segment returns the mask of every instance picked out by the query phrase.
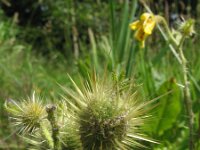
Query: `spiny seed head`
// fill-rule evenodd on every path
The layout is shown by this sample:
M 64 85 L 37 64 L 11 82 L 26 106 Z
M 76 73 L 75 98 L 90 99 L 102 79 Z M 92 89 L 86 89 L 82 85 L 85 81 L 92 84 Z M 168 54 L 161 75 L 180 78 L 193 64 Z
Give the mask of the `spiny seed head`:
M 135 89 L 134 83 L 130 80 L 117 81 L 117 82 L 109 80 L 105 78 L 101 80 L 95 76 L 87 82 L 80 89 L 72 79 L 71 80 L 74 85 L 74 90 L 65 88 L 63 88 L 66 93 L 66 96 L 63 96 L 70 108 L 76 112 L 78 117 L 77 121 L 79 125 L 79 133 L 81 137 L 81 141 L 84 149 L 106 150 L 115 149 L 130 149 L 136 146 L 144 146 L 138 142 L 144 139 L 144 141 L 153 142 L 153 141 L 146 138 L 141 134 L 140 128 L 144 123 L 145 119 L 147 116 L 148 103 L 142 102 L 141 97 Z
M 179 30 L 182 31 L 180 32 L 186 36 L 193 36 L 191 35 L 195 34 L 194 26 L 195 20 L 191 19 L 184 21 L 180 24 Z
M 115 109 L 112 104 L 108 101 L 102 101 L 100 102 L 91 102 L 89 106 L 82 110 L 82 111 L 79 116 L 80 118 L 80 128 L 81 140 L 85 149 L 91 149 L 91 147 L 94 147 L 94 149 L 101 149 L 99 148 L 106 149 L 111 149 L 115 148 L 115 145 L 113 144 L 113 140 L 122 140 L 127 130 L 127 122 L 125 117 L 120 115 L 120 113 L 124 113 L 119 109 Z
M 60 132 L 60 136 L 62 143 L 62 149 L 65 150 L 65 149 L 68 150 L 68 149 L 71 150 L 79 150 L 79 149 L 81 150 L 81 143 L 79 134 L 78 130 L 78 126 L 76 122 L 75 123 L 73 118 L 69 118 L 65 124 L 66 125 L 62 127 Z
M 58 124 L 60 127 L 60 137 L 61 141 L 62 149 L 71 150 L 77 150 L 81 149 L 81 145 L 80 138 L 78 130 L 78 126 L 79 127 L 76 121 L 75 122 L 76 118 L 73 113 L 68 110 L 66 104 L 67 103 L 63 101 L 60 103 L 58 103 L 57 110 L 57 115 L 56 115 L 58 120 Z
M 26 133 L 31 133 L 35 131 L 35 129 L 39 128 L 40 124 L 40 121 L 44 118 L 45 114 L 45 109 L 42 104 L 40 99 L 37 96 L 36 98 L 34 93 L 33 92 L 33 96 L 27 100 L 25 100 L 18 102 L 15 101 L 10 99 L 6 101 L 5 106 L 6 109 L 11 116 L 10 118 L 11 118 L 15 126 L 17 126 L 20 134 L 21 133 L 23 134 Z

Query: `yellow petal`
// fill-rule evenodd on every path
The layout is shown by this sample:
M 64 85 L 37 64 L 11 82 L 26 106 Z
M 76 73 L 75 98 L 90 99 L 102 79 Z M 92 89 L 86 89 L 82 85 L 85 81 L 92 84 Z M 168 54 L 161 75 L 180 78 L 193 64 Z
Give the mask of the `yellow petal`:
M 148 35 L 145 33 L 142 27 L 141 27 L 136 31 L 135 36 L 135 38 L 139 41 L 144 41 Z
M 150 33 L 151 35 L 154 28 L 156 23 L 155 20 L 154 20 L 150 18 L 143 24 L 144 31 L 145 33 L 150 35 Z
M 132 30 L 136 30 L 139 26 L 140 25 L 140 21 L 138 20 L 134 22 L 129 25 L 129 26 Z
M 153 17 L 153 15 L 149 13 L 144 13 L 140 16 L 140 20 L 143 21 L 147 20 L 149 18 Z

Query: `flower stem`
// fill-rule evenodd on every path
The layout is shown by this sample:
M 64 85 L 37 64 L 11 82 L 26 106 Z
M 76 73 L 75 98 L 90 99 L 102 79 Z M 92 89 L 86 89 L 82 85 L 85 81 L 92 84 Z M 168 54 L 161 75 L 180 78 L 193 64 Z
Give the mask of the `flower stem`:
M 166 19 L 161 16 L 157 16 L 158 19 L 159 17 L 159 19 L 163 24 L 167 32 L 169 39 L 168 39 L 171 44 L 172 42 L 172 45 L 176 47 L 179 46 L 176 40 L 172 34 L 171 30 L 170 30 L 166 20 L 164 20 Z
M 192 108 L 192 101 L 191 97 L 190 90 L 189 86 L 190 82 L 188 79 L 187 62 L 187 61 L 184 55 L 182 48 L 183 43 L 185 39 L 185 36 L 183 35 L 181 40 L 178 46 L 178 49 L 179 53 L 182 63 L 181 63 L 183 75 L 184 85 L 184 100 L 187 113 L 188 117 L 189 117 L 188 119 L 189 131 L 190 129 L 189 134 L 189 149 L 192 150 L 194 149 L 193 132 L 194 116 Z
M 48 114 L 47 118 L 49 121 L 51 125 L 52 129 L 52 137 L 54 145 L 54 146 L 53 150 L 61 150 L 61 147 L 59 139 L 59 129 L 58 125 L 56 121 L 55 112 L 54 114 L 56 107 L 54 105 L 50 105 L 46 107 L 46 111 Z

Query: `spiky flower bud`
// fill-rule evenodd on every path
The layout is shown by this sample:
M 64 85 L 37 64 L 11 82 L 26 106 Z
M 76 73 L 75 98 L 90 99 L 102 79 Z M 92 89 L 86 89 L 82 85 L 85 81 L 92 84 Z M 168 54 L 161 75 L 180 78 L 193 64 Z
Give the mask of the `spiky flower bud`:
M 147 109 L 145 109 L 147 103 L 141 101 L 140 97 L 137 91 L 133 90 L 135 88 L 131 81 L 122 82 L 118 83 L 112 82 L 106 79 L 101 80 L 96 78 L 96 75 L 92 81 L 92 79 L 86 83 L 83 89 L 79 88 L 72 79 L 72 83 L 74 84 L 75 90 L 64 88 L 68 96 L 63 96 L 63 97 L 69 105 L 70 108 L 76 112 L 78 117 L 77 119 L 79 126 L 79 133 L 81 137 L 81 141 L 83 146 L 83 149 L 87 150 L 91 149 L 100 150 L 123 149 L 130 149 L 136 146 L 144 146 L 138 142 L 142 140 L 146 141 L 153 142 L 153 141 L 147 138 L 140 133 L 140 128 L 144 123 L 145 119 L 147 115 Z
M 32 133 L 36 130 L 35 129 L 39 128 L 41 120 L 43 119 L 46 114 L 45 113 L 45 109 L 42 104 L 40 99 L 33 94 L 33 96 L 27 100 L 25 100 L 18 102 L 15 101 L 10 99 L 6 101 L 5 106 L 5 107 L 9 114 L 10 112 L 11 117 L 10 117 L 13 122 L 15 126 L 17 126 L 19 133 L 25 134 L 26 133 Z
M 195 21 L 192 19 L 188 19 L 190 20 L 183 21 L 180 25 L 179 29 L 183 35 L 188 36 L 190 36 L 194 34 L 195 33 L 194 26 Z

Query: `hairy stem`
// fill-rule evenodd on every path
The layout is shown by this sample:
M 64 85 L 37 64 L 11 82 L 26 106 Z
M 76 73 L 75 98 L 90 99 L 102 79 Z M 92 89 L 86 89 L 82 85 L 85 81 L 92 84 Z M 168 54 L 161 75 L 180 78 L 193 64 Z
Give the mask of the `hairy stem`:
M 56 123 L 56 118 L 54 113 L 56 108 L 54 105 L 50 105 L 46 107 L 46 112 L 48 113 L 48 117 L 47 118 L 49 121 L 51 125 L 52 129 L 52 134 L 53 144 L 54 142 L 53 150 L 61 150 L 61 147 L 59 139 L 59 128 L 57 122 Z
M 51 135 L 45 124 L 42 122 L 41 124 L 40 122 L 40 127 L 42 134 L 42 135 L 45 139 L 50 149 L 53 149 L 54 145 L 54 143 Z
M 184 34 L 183 36 L 178 47 L 179 53 L 182 63 L 182 68 L 184 84 L 184 100 L 187 113 L 187 114 L 189 118 L 188 119 L 189 131 L 190 129 L 189 134 L 189 149 L 192 150 L 194 149 L 193 132 L 194 116 L 192 108 L 192 101 L 191 97 L 190 90 L 189 86 L 190 82 L 188 79 L 187 62 L 186 58 L 185 57 L 183 52 L 182 47 L 185 37 Z

